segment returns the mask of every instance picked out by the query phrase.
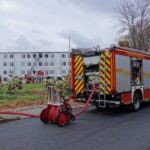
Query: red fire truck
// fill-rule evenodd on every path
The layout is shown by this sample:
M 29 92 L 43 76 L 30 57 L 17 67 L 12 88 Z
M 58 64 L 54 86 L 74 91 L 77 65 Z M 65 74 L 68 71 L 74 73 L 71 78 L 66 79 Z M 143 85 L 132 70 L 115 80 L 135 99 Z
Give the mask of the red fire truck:
M 91 91 L 95 85 L 100 86 L 93 97 L 93 102 L 97 108 L 106 107 L 111 107 L 121 105 L 126 105 L 131 106 L 132 110 L 137 111 L 140 107 L 142 102 L 150 100 L 150 53 L 143 51 L 129 48 L 117 47 L 113 45 L 109 48 L 102 50 L 97 51 L 97 48 L 95 51 L 91 50 L 73 49 L 71 55 L 71 84 L 72 92 L 79 98 L 86 99 Z

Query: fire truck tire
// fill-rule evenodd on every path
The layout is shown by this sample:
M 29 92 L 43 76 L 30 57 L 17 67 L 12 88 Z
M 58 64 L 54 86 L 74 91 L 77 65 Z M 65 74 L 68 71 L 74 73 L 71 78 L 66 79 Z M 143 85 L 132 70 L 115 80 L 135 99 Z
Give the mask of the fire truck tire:
M 65 124 L 66 126 L 69 120 L 68 115 L 66 112 L 60 112 L 58 115 L 57 120 L 57 124 L 61 127 L 65 126 Z
M 141 97 L 139 93 L 135 93 L 133 97 L 132 110 L 133 111 L 138 111 L 140 109 L 141 105 Z
M 43 109 L 40 115 L 40 120 L 44 123 L 48 123 L 48 120 L 46 116 L 46 109 Z

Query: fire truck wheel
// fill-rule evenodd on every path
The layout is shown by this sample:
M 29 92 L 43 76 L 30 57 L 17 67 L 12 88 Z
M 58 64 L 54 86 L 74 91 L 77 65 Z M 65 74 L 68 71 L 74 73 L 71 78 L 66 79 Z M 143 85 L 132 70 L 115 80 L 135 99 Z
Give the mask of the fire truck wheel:
M 40 115 L 40 120 L 44 123 L 48 123 L 48 121 L 46 117 L 46 109 L 43 109 Z
M 69 120 L 68 115 L 66 112 L 61 112 L 58 114 L 57 123 L 60 127 L 66 126 L 64 125 L 68 125 L 67 124 Z
M 132 108 L 133 111 L 138 111 L 140 109 L 141 105 L 141 97 L 139 93 L 135 93 L 133 97 L 133 101 Z

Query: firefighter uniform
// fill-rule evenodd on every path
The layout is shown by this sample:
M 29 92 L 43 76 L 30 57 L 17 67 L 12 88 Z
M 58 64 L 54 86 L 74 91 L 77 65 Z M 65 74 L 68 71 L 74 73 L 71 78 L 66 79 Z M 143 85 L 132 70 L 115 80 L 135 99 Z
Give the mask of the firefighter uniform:
M 48 77 L 44 79 L 44 84 L 46 88 L 46 92 L 45 97 L 46 100 L 51 101 L 49 100 L 54 101 L 52 99 L 54 99 L 54 97 L 52 98 L 52 91 L 54 94 L 54 86 L 55 82 L 53 78 L 52 80 L 52 78 L 48 76 Z M 52 88 L 53 88 L 53 89 L 52 90 Z
M 62 79 L 58 79 L 56 82 L 55 86 L 55 90 L 57 95 L 57 98 L 60 102 L 62 97 L 63 97 L 64 89 L 64 83 Z

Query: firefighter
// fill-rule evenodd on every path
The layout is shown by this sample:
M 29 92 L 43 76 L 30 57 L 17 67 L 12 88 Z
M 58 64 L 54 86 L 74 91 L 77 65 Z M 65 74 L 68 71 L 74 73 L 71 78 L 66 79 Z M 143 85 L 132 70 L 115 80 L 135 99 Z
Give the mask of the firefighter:
M 17 82 L 17 86 L 19 90 L 22 90 L 22 79 L 20 78 L 18 78 Z
M 63 85 L 64 91 L 63 96 L 65 96 L 65 97 L 71 94 L 70 82 L 69 77 L 70 76 L 65 76 L 67 77 L 63 77 Z
M 45 99 L 49 101 L 49 100 L 53 101 L 55 99 L 53 98 L 52 97 L 52 93 L 51 93 L 52 91 L 54 96 L 54 86 L 55 82 L 53 78 L 49 76 L 44 79 L 44 84 L 46 88 L 46 92 Z
M 15 82 L 13 77 L 8 83 L 8 91 L 12 93 L 14 93 L 15 89 Z
M 57 94 L 57 98 L 60 102 L 62 97 L 63 97 L 64 91 L 64 83 L 61 77 L 58 77 L 55 85 L 55 89 Z
M 49 76 L 44 79 L 44 84 L 46 88 L 49 86 L 54 86 L 55 82 L 53 78 Z

